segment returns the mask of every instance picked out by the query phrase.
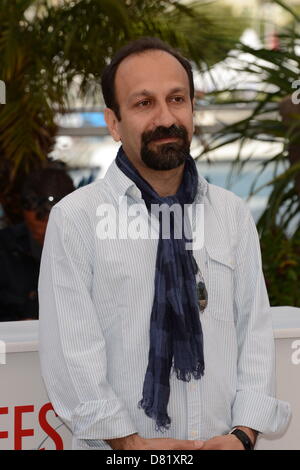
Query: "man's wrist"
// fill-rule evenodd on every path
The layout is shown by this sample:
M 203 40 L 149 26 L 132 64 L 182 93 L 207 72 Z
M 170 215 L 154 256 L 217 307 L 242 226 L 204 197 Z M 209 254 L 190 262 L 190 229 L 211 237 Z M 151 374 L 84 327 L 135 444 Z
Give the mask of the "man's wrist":
M 237 426 L 238 429 L 240 429 L 246 433 L 250 439 L 254 447 L 254 445 L 255 445 L 258 433 L 259 432 L 251 428 L 243 426 Z
M 114 450 L 128 450 L 141 449 L 143 444 L 143 439 L 136 433 L 128 436 L 112 439 L 106 439 L 105 442 Z
M 232 429 L 231 433 L 234 429 L 238 429 L 242 431 L 247 435 L 251 442 L 253 448 L 254 448 L 256 441 L 258 433 L 259 432 L 251 428 L 244 426 L 236 426 Z

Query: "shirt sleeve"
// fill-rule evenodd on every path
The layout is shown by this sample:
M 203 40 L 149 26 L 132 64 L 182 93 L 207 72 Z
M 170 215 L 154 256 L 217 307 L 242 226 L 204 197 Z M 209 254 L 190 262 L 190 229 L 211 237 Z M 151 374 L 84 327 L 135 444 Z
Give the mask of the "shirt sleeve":
M 233 421 L 232 426 L 246 426 L 263 433 L 282 432 L 287 426 L 290 416 L 290 404 L 275 398 L 275 343 L 273 333 L 271 313 L 268 296 L 262 271 L 260 245 L 255 224 L 251 215 L 247 209 L 244 226 L 241 226 L 240 231 L 241 236 L 237 248 L 236 257 L 234 305 L 238 348 L 237 381 L 237 391 L 232 411 Z
M 91 289 L 93 272 L 91 252 L 88 248 L 88 239 L 85 243 L 85 232 L 64 214 L 62 208 L 57 206 L 52 209 L 49 220 L 42 257 L 39 282 L 40 326 L 40 358 L 42 374 L 50 399 L 56 412 L 71 429 L 76 438 L 86 440 L 98 439 L 102 440 L 126 436 L 136 432 L 136 428 L 122 402 L 107 381 L 107 362 L 105 344 L 100 322 L 91 297 Z

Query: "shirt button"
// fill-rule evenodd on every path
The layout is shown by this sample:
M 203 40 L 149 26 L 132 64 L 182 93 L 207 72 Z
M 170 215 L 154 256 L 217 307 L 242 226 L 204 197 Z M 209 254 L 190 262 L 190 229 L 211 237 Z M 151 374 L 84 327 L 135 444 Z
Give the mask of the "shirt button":
M 140 190 L 138 188 L 134 187 L 132 187 L 131 192 L 132 196 L 136 198 L 140 198 L 141 194 Z
M 199 433 L 195 430 L 193 430 L 194 431 L 191 431 L 190 435 L 192 436 L 190 437 L 194 437 L 193 438 L 197 436 L 198 434 Z

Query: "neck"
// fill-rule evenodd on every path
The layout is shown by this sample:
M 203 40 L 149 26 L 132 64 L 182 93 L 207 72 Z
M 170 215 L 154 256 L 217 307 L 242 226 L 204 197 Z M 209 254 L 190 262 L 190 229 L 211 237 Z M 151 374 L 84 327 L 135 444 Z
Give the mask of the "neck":
M 135 164 L 136 168 L 144 179 L 148 182 L 157 193 L 160 197 L 164 197 L 171 196 L 176 194 L 180 186 L 182 180 L 184 168 L 184 164 L 180 165 L 179 167 L 169 170 L 160 171 L 151 169 L 145 166 Z

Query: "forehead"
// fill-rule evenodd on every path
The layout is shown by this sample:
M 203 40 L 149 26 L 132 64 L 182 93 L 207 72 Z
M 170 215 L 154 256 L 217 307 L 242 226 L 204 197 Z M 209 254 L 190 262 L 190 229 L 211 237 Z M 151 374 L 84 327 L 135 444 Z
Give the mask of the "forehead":
M 189 92 L 189 82 L 187 72 L 178 60 L 173 56 L 165 51 L 157 50 L 150 50 L 137 54 L 133 54 L 125 58 L 120 64 L 117 70 L 115 80 L 115 89 L 117 98 L 120 103 L 132 94 L 141 90 L 147 90 L 154 93 L 159 91 L 168 93 L 168 89 L 177 88 L 186 88 Z

